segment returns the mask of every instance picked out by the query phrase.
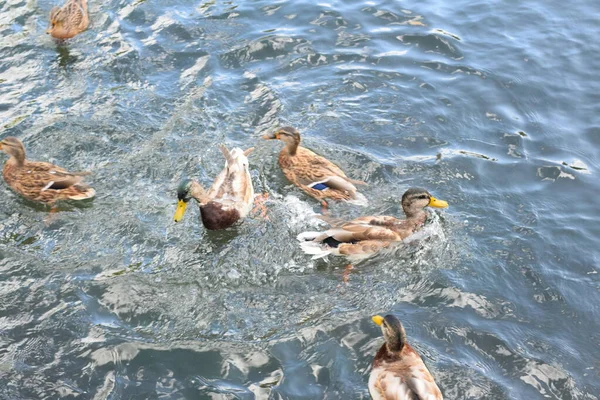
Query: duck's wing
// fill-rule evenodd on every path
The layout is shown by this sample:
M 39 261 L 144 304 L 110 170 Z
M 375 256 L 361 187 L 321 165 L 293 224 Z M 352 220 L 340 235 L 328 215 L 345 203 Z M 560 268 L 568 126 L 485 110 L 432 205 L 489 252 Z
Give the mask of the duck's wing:
M 351 221 L 352 223 L 361 224 L 365 224 L 373 226 L 391 226 L 400 224 L 405 220 L 401 220 L 392 216 L 362 216 L 364 217 L 359 217 Z
M 339 227 L 333 228 L 326 231 L 325 234 L 339 242 L 351 243 L 368 240 L 396 241 L 401 239 L 395 231 L 385 226 L 376 226 L 368 224 L 349 222 Z
M 62 10 L 61 10 L 67 19 L 67 22 L 70 26 L 86 28 L 82 25 L 87 25 L 87 0 L 71 0 L 65 4 Z
M 53 164 L 45 162 L 36 162 L 26 161 L 25 168 L 28 170 L 39 172 L 46 172 L 60 176 L 86 176 L 92 174 L 87 171 L 82 171 L 72 172 Z
M 419 398 L 410 388 L 404 378 L 391 371 L 383 370 L 374 370 L 371 374 L 369 381 L 369 391 L 373 400 L 419 400 Z
M 339 167 L 328 160 L 303 147 L 299 147 L 295 156 L 290 158 L 291 166 L 288 171 L 293 177 L 291 180 L 305 186 L 312 187 L 316 184 L 322 183 L 328 185 L 340 186 L 344 190 L 356 191 L 356 189 Z
M 50 189 L 60 190 L 68 188 L 81 182 L 84 176 L 89 174 L 89 172 L 77 172 L 73 173 L 55 165 L 43 162 L 26 162 L 23 168 L 20 168 L 19 175 L 16 179 L 20 181 L 22 186 L 37 187 L 42 191 Z
M 374 400 L 444 400 L 441 392 L 426 367 L 422 363 L 422 366 L 418 366 L 394 368 L 393 366 L 383 369 L 377 369 L 373 371 L 369 380 L 369 390 Z

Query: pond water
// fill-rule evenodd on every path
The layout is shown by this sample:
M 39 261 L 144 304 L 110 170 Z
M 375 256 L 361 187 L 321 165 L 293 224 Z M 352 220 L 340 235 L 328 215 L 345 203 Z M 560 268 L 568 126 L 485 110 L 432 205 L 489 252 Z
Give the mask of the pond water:
M 395 313 L 404 323 L 411 341 L 422 355 L 447 399 L 598 399 L 600 388 L 599 180 L 600 156 L 599 3 L 595 1 L 369 1 L 90 1 L 90 30 L 65 43 L 57 43 L 44 33 L 53 1 L 8 0 L 0 2 L 0 137 L 17 136 L 23 140 L 31 159 L 54 162 L 70 169 L 93 171 L 89 180 L 99 195 L 81 206 L 66 204 L 49 220 L 45 209 L 18 198 L 5 183 L 0 184 L 0 399 L 367 399 L 370 363 L 383 338 L 369 317 L 377 313 Z M 276 164 L 281 142 L 266 142 L 259 137 L 280 125 L 295 125 L 303 135 L 303 144 L 339 164 L 350 176 L 370 182 L 363 192 L 371 202 L 367 208 L 333 203 L 330 214 L 344 219 L 367 214 L 402 215 L 398 200 L 408 187 L 420 186 L 450 203 L 449 209 L 432 211 L 432 221 L 424 238 L 358 264 L 343 283 L 344 259 L 311 260 L 297 245 L 296 234 L 320 228 L 313 216 L 321 206 L 288 183 Z M 224 164 L 217 145 L 257 148 L 249 159 L 256 192 L 269 194 L 267 219 L 256 216 L 225 232 L 208 232 L 199 224 L 197 207 L 190 206 L 184 220 L 174 225 L 175 189 L 182 178 L 195 177 L 208 186 Z

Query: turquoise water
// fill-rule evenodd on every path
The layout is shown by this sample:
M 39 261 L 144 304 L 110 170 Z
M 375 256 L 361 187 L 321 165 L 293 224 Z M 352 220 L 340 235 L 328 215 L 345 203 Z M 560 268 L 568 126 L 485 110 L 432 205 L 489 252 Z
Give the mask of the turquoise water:
M 600 392 L 600 347 L 597 173 L 600 159 L 599 6 L 595 1 L 409 2 L 393 1 L 291 2 L 90 1 L 90 30 L 66 43 L 56 43 L 44 33 L 53 2 L 16 0 L 0 2 L 0 137 L 21 137 L 31 159 L 50 161 L 74 170 L 89 170 L 98 198 L 83 206 L 64 205 L 50 222 L 46 211 L 17 197 L 3 182 L 0 186 L 0 398 L 157 399 L 368 399 L 367 380 L 373 355 L 383 340 L 370 318 L 375 313 L 394 313 L 404 322 L 410 339 L 422 355 L 447 399 L 597 399 Z M 370 182 L 364 192 L 371 202 L 367 209 L 340 204 L 331 206 L 332 215 L 348 218 L 367 213 L 400 215 L 399 198 L 409 186 L 423 186 L 451 207 L 436 212 L 423 240 L 358 264 L 343 284 L 344 259 L 313 261 L 299 250 L 296 234 L 319 227 L 312 216 L 321 206 L 287 182 L 276 164 L 281 144 L 259 139 L 265 133 L 282 124 L 298 127 L 306 146 L 338 163 L 350 176 Z M 223 166 L 218 144 L 256 148 L 249 161 L 256 193 L 269 193 L 268 220 L 253 217 L 229 232 L 207 232 L 199 225 L 198 210 L 190 206 L 184 221 L 174 225 L 175 190 L 182 177 L 196 177 L 207 186 Z

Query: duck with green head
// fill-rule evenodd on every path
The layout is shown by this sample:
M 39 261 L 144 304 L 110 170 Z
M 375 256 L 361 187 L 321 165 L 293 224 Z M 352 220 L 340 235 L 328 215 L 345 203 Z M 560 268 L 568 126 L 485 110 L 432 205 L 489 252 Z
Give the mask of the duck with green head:
M 174 218 L 174 222 L 179 222 L 183 217 L 189 201 L 193 199 L 199 204 L 201 219 L 206 229 L 213 230 L 225 229 L 231 226 L 236 222 L 246 217 L 252 207 L 254 196 L 254 191 L 248 167 L 248 161 L 247 156 L 252 152 L 253 147 L 244 151 L 236 147 L 230 152 L 224 145 L 220 148 L 226 160 L 225 167 L 215 179 L 211 188 L 207 191 L 195 180 L 187 179 L 181 182 L 177 191 L 178 203 Z

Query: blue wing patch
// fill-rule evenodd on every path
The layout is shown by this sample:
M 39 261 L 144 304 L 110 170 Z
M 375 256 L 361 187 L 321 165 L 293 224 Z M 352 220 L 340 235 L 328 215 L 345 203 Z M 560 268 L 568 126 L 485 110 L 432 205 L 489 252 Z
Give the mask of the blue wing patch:
M 328 188 L 328 186 L 323 183 L 318 183 L 310 186 L 312 189 L 319 190 L 324 190 Z

